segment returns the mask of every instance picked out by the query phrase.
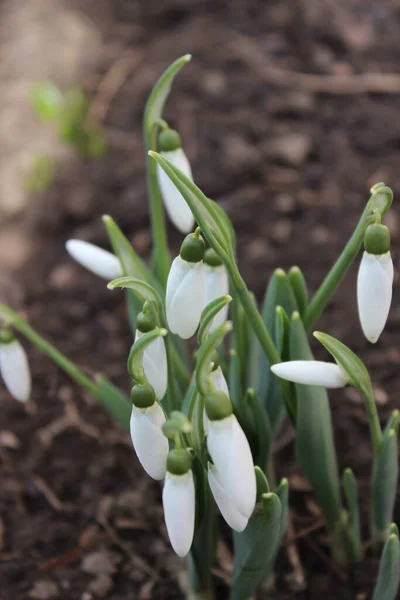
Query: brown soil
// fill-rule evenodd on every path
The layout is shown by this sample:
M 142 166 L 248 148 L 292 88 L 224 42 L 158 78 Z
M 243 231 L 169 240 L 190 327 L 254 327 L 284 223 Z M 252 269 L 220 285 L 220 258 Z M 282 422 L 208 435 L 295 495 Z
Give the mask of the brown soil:
M 273 267 L 301 266 L 313 291 L 347 239 L 368 196 L 369 185 L 383 180 L 398 193 L 400 130 L 398 114 L 400 87 L 395 71 L 400 57 L 400 6 L 391 0 L 362 3 L 356 0 L 330 2 L 169 0 L 165 2 L 86 0 L 69 4 L 91 17 L 104 36 L 107 58 L 82 81 L 103 120 L 111 149 L 106 157 L 95 161 L 75 160 L 59 170 L 56 185 L 0 230 L 1 236 L 12 228 L 33 240 L 30 258 L 18 272 L 2 272 L 2 297 L 23 313 L 34 327 L 88 371 L 104 371 L 114 382 L 128 388 L 125 362 L 131 340 L 122 295 L 108 292 L 101 282 L 72 263 L 64 249 L 64 240 L 75 236 L 106 246 L 100 215 L 110 213 L 129 234 L 137 251 L 147 259 L 150 251 L 140 122 L 146 97 L 157 76 L 175 57 L 191 51 L 195 58 L 178 79 L 166 113 L 180 128 L 198 185 L 222 204 L 234 222 L 238 236 L 240 266 L 251 288 L 260 298 Z M 144 476 L 133 453 L 130 441 L 100 408 L 34 349 L 29 349 L 34 381 L 33 403 L 26 410 L 0 389 L 0 596 L 1 600 L 50 599 L 89 600 L 93 598 L 175 600 L 183 597 L 179 582 L 180 563 L 172 554 L 163 525 L 159 486 Z M 289 477 L 291 488 L 292 528 L 297 541 L 279 554 L 275 591 L 259 593 L 259 599 L 369 599 L 378 563 L 370 557 L 351 574 L 338 569 L 331 560 L 321 516 L 304 479 L 294 461 L 285 432 L 275 459 L 279 474 Z M 354 267 L 317 326 L 341 339 L 365 360 L 376 383 L 382 421 L 399 405 L 398 387 L 400 307 L 396 285 L 389 323 L 377 347 L 369 346 L 360 334 L 355 303 L 355 271 Z M 351 466 L 359 479 L 365 536 L 368 524 L 368 495 L 371 449 L 365 415 L 359 398 L 345 390 L 331 393 L 340 469 Z M 215 576 L 222 599 L 230 564 L 229 549 L 222 548 Z M 393 241 L 393 257 L 397 263 L 398 209 L 395 204 L 389 217 Z M 387 78 L 364 80 L 360 73 L 387 73 Z M 117 76 L 104 92 L 105 76 L 112 67 Z M 316 75 L 312 78 L 292 77 L 286 70 Z M 176 249 L 180 237 L 171 227 L 170 238 Z M 378 84 L 379 94 L 370 92 Z

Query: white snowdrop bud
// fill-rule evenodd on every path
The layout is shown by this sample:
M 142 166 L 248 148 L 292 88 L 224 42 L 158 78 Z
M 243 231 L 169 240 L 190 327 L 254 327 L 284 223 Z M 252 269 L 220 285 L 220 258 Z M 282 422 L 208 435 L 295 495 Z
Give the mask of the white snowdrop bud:
M 380 224 L 373 224 L 368 227 L 365 233 L 364 240 L 365 250 L 363 254 L 359 269 L 357 283 L 357 298 L 359 318 L 364 335 L 371 343 L 376 343 L 385 326 L 390 308 L 392 297 L 392 290 L 394 271 L 390 251 L 390 233 L 387 227 Z
M 173 450 L 168 454 L 167 471 L 162 496 L 165 520 L 166 525 L 171 544 L 175 552 L 181 557 L 186 556 L 191 548 L 194 534 L 195 516 L 195 488 L 193 474 L 191 468 L 191 458 L 186 450 L 180 449 L 178 450 Z
M 186 234 L 192 230 L 195 222 L 192 212 L 182 195 L 175 185 L 161 167 L 157 163 L 157 171 L 158 181 L 165 208 L 169 217 L 174 224 L 181 232 Z M 185 175 L 193 181 L 191 168 L 190 164 L 182 148 L 179 134 L 173 130 L 169 129 L 160 133 L 159 140 L 160 154 L 169 161 Z
M 21 402 L 28 402 L 31 392 L 31 376 L 27 356 L 25 350 L 17 339 L 11 337 L 11 341 L 7 341 L 4 335 L 4 341 L 0 341 L 0 372 L 5 385 L 11 395 L 17 400 Z
M 345 372 L 338 364 L 321 361 L 307 360 L 297 360 L 293 361 L 289 361 L 276 364 L 271 367 L 272 372 L 280 378 L 296 383 L 308 385 L 321 386 L 328 388 L 338 388 L 345 387 L 349 382 L 349 377 Z
M 145 384 L 143 385 L 137 385 L 132 389 L 131 396 L 133 403 L 130 424 L 130 431 L 133 445 L 138 458 L 147 474 L 154 479 L 159 480 L 163 479 L 165 475 L 169 448 L 168 440 L 161 429 L 166 420 L 164 413 L 160 406 L 155 400 L 155 395 L 151 386 Z
M 66 242 L 66 249 L 73 259 L 81 265 L 96 275 L 108 281 L 115 279 L 123 275 L 123 273 L 119 259 L 113 254 L 95 245 L 81 240 L 71 239 Z
M 165 344 L 163 336 L 159 336 L 147 345 L 143 351 L 142 364 L 146 379 L 153 388 L 158 400 L 162 400 L 165 395 L 167 390 L 168 378 L 167 357 Z M 140 312 L 136 321 L 136 330 L 135 343 L 145 333 L 152 330 L 156 325 L 150 316 Z
M 205 254 L 204 260 L 205 264 L 205 292 L 204 307 L 216 299 L 226 295 L 229 293 L 229 280 L 226 268 L 213 249 L 208 249 Z M 214 318 L 210 326 L 209 331 L 210 333 L 216 329 L 226 321 L 227 319 L 229 307 L 227 305 L 222 308 Z

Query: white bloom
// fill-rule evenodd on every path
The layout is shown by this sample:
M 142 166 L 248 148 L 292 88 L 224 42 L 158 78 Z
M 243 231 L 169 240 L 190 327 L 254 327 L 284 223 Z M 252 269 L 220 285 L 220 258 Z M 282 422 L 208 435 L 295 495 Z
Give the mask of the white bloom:
M 182 475 L 177 475 L 167 472 L 162 496 L 165 520 L 166 525 L 171 544 L 175 552 L 181 557 L 186 556 L 191 548 L 194 533 L 195 515 L 195 489 L 192 469 Z
M 338 364 L 321 361 L 307 360 L 296 360 L 276 364 L 271 367 L 272 372 L 280 378 L 296 383 L 308 385 L 321 386 L 328 388 L 340 388 L 346 386 L 349 381 L 349 377 L 345 372 Z
M 193 215 L 188 205 L 180 192 L 161 167 L 157 163 L 157 168 L 158 182 L 166 210 L 171 220 L 177 228 L 183 233 L 189 233 L 193 228 L 195 220 Z M 160 154 L 169 161 L 185 175 L 190 179 L 193 180 L 190 164 L 182 148 L 178 148 L 169 152 L 162 151 Z
M 119 259 L 113 254 L 95 245 L 81 240 L 71 239 L 66 242 L 66 249 L 73 259 L 81 265 L 96 275 L 109 281 L 117 278 L 123 275 L 123 273 Z
M 211 491 L 218 507 L 223 517 L 229 526 L 236 531 L 239 532 L 243 531 L 247 525 L 248 521 L 248 517 L 244 516 L 236 507 L 232 499 L 226 491 L 220 481 L 220 477 L 215 465 L 208 464 L 208 479 Z
M 230 397 L 228 385 L 222 371 L 221 367 L 216 367 L 218 368 L 211 372 L 210 377 L 213 383 L 215 390 L 221 392 L 225 393 L 229 397 Z M 209 420 L 205 409 L 204 408 L 203 417 L 203 425 L 205 434 L 207 435 L 209 430 Z
M 229 281 L 226 267 L 222 265 L 216 267 L 205 264 L 205 269 L 205 291 L 204 308 L 211 302 L 229 293 Z M 211 333 L 226 321 L 229 307 L 226 305 L 220 310 L 214 318 L 210 326 L 209 331 Z
M 365 336 L 370 342 L 375 343 L 384 329 L 390 308 L 392 296 L 393 274 L 394 276 L 393 267 L 390 251 L 382 255 L 376 255 L 368 253 L 364 251 L 358 274 L 357 287 L 357 291 L 358 311 L 362 329 Z
M 159 480 L 164 478 L 166 471 L 166 464 L 169 448 L 168 440 L 162 431 L 162 426 L 166 420 L 163 411 L 156 401 L 150 408 L 142 409 L 133 406 L 130 423 L 130 429 L 133 445 L 138 458 L 146 472 L 154 479 Z
M 235 508 L 244 517 L 248 519 L 252 513 L 256 502 L 256 482 L 253 459 L 248 441 L 240 425 L 235 416 L 231 414 L 230 416 L 220 420 L 209 420 L 209 432 L 207 438 L 207 448 L 217 473 L 218 482 Z
M 23 402 L 28 401 L 31 393 L 31 376 L 26 352 L 18 340 L 15 339 L 9 343 L 0 343 L 0 372 L 5 385 L 12 396 L 17 400 Z
M 158 400 L 162 400 L 166 393 L 168 381 L 167 368 L 167 359 L 164 338 L 160 336 L 148 344 L 145 348 L 143 352 L 142 366 L 143 366 L 145 377 L 153 388 Z M 136 333 L 135 341 L 140 338 L 144 334 L 137 330 Z
M 178 255 L 172 263 L 167 283 L 166 296 L 166 314 L 169 328 L 171 332 L 177 334 L 183 339 L 187 339 L 193 336 L 199 324 L 204 302 L 204 291 L 205 285 L 204 266 L 202 261 L 195 263 L 189 263 L 185 261 Z

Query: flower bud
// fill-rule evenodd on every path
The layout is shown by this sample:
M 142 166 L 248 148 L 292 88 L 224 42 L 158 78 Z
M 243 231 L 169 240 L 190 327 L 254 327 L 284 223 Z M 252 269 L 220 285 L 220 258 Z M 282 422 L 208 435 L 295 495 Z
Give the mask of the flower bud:
M 345 372 L 338 364 L 312 360 L 297 360 L 279 363 L 271 366 L 271 371 L 280 378 L 299 384 L 321 386 L 328 388 L 341 388 L 346 386 L 349 382 L 349 377 Z
M 14 338 L 11 332 L 2 332 L 0 343 L 0 372 L 5 385 L 11 395 L 17 400 L 21 402 L 28 402 L 31 392 L 31 376 L 26 352 L 18 340 Z
M 144 469 L 150 477 L 156 480 L 160 480 L 164 478 L 166 471 L 166 466 L 169 448 L 168 441 L 162 431 L 162 427 L 165 422 L 165 415 L 158 403 L 154 402 L 151 406 L 144 408 L 139 408 L 133 404 L 130 425 L 130 429 L 132 442 L 138 458 Z
M 153 389 L 158 400 L 162 400 L 166 394 L 168 383 L 168 368 L 165 342 L 163 337 L 159 336 L 152 341 L 144 348 L 142 356 L 142 364 L 145 376 L 150 385 Z M 139 318 L 139 326 L 146 327 L 151 324 L 151 320 Z M 135 342 L 144 334 L 138 328 L 136 332 Z
M 113 254 L 95 245 L 81 240 L 71 239 L 66 242 L 66 248 L 68 252 L 74 260 L 93 273 L 98 276 L 109 281 L 115 279 L 123 274 L 122 268 L 119 259 Z
M 194 264 L 186 262 L 179 255 L 172 263 L 167 283 L 166 296 L 166 313 L 168 325 L 171 332 L 177 334 L 183 339 L 187 339 L 193 336 L 199 324 L 204 302 L 204 266 L 202 261 Z
M 157 165 L 157 171 L 158 181 L 165 208 L 169 217 L 176 227 L 183 233 L 187 233 L 192 230 L 195 222 L 192 212 L 182 195 L 175 185 L 159 165 Z M 160 154 L 169 161 L 185 175 L 190 179 L 193 180 L 190 164 L 182 148 L 179 134 L 173 130 L 169 129 L 161 132 L 159 138 Z
M 205 292 L 204 307 L 216 299 L 226 295 L 229 293 L 229 280 L 227 271 L 225 265 L 223 265 L 218 256 L 212 249 L 208 249 L 204 257 L 205 267 Z M 226 305 L 220 310 L 214 318 L 209 328 L 210 334 L 227 320 L 229 307 Z

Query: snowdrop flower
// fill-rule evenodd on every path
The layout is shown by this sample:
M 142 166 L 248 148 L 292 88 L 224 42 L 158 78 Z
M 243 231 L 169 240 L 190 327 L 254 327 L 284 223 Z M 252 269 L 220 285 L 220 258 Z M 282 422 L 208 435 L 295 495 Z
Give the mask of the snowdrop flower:
M 168 325 L 171 332 L 177 334 L 183 339 L 187 339 L 193 336 L 198 326 L 204 304 L 205 277 L 203 264 L 204 248 L 204 241 L 197 232 L 187 236 L 181 247 L 180 254 L 172 263 L 167 283 L 166 296 L 166 313 Z
M 148 344 L 143 351 L 142 365 L 146 379 L 153 388 L 158 400 L 162 400 L 166 393 L 168 381 L 167 368 L 167 359 L 164 338 L 160 336 Z M 143 312 L 140 312 L 136 320 L 136 332 L 135 341 L 139 339 L 145 333 L 154 329 L 156 324 L 151 315 Z
M 193 474 L 191 468 L 191 458 L 188 452 L 182 449 L 177 449 L 170 452 L 168 456 L 167 465 L 167 470 L 162 497 L 165 520 L 166 525 L 171 544 L 175 552 L 181 557 L 186 556 L 191 548 L 194 534 L 195 516 L 195 488 Z
M 279 363 L 271 366 L 271 369 L 274 374 L 283 379 L 296 383 L 308 385 L 322 386 L 326 388 L 338 388 L 345 387 L 349 382 L 349 377 L 345 372 L 338 364 L 312 360 L 297 360 Z
M 113 254 L 93 244 L 81 240 L 71 239 L 66 242 L 66 249 L 73 259 L 81 265 L 96 275 L 109 281 L 117 278 L 123 275 L 123 273 L 119 259 Z
M 138 458 L 144 469 L 150 477 L 156 480 L 160 480 L 164 478 L 166 471 L 166 466 L 169 448 L 168 440 L 161 429 L 166 420 L 162 409 L 155 399 L 155 392 L 149 384 L 139 384 L 132 387 L 131 398 L 133 403 L 130 424 L 130 431 L 133 445 Z
M 210 487 L 221 513 L 230 526 L 239 532 L 244 529 L 253 511 L 256 501 L 256 480 L 252 455 L 248 441 L 240 425 L 232 411 L 232 403 L 224 392 L 214 392 L 205 398 L 205 404 L 209 421 L 209 430 L 207 438 L 207 446 L 213 465 L 209 465 L 208 476 Z
M 0 332 L 0 372 L 5 385 L 10 394 L 17 400 L 21 402 L 28 402 L 31 392 L 31 376 L 26 352 L 18 340 L 9 332 Z
M 205 289 L 204 308 L 211 302 L 229 293 L 229 281 L 226 268 L 213 249 L 209 248 L 206 252 L 204 257 L 205 267 Z M 210 333 L 216 329 L 227 320 L 228 312 L 228 305 L 224 306 L 214 318 L 209 329 Z
M 364 240 L 365 249 L 359 268 L 357 284 L 357 297 L 359 318 L 364 335 L 371 343 L 376 343 L 385 326 L 391 303 L 394 271 L 390 251 L 390 234 L 388 228 L 379 224 L 369 225 L 365 233 Z
M 192 212 L 182 195 L 168 176 L 158 164 L 157 167 L 157 173 L 159 186 L 166 210 L 170 219 L 178 229 L 185 234 L 192 230 L 195 222 Z M 179 134 L 171 128 L 161 132 L 159 139 L 160 154 L 169 161 L 185 175 L 190 179 L 193 180 L 190 164 L 181 146 L 181 140 Z

